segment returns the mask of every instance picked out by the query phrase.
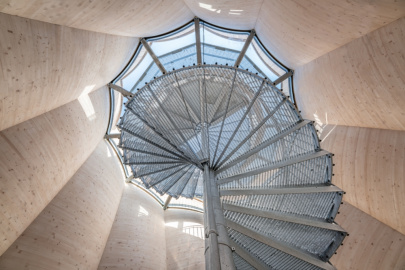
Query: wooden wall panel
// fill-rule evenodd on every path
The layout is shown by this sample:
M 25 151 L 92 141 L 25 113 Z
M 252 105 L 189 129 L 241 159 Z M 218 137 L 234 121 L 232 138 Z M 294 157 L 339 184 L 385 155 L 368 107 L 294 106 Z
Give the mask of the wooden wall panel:
M 348 193 L 343 197 L 349 203 L 401 233 L 405 235 L 405 131 L 395 131 L 353 127 L 337 126 L 327 126 L 322 128 L 322 133 L 321 138 L 322 140 L 321 147 L 335 154 L 333 161 L 336 165 L 333 169 L 335 175 L 332 182 Z
M 166 248 L 163 209 L 161 205 L 147 193 L 141 190 L 132 184 L 126 184 L 113 226 L 111 231 L 101 260 L 98 269 L 166 269 Z
M 207 0 L 203 1 L 195 0 L 183 0 L 195 15 L 211 23 L 232 29 L 249 30 L 254 28 L 263 2 L 263 0 Z
M 133 53 L 137 45 L 138 39 L 95 33 L 22 18 L 0 13 L 0 79 L 2 86 L 0 93 L 0 130 L 10 127 L 44 113 L 76 99 L 82 94 L 85 94 L 97 89 L 111 81 L 126 65 Z M 26 0 L 23 5 L 28 5 Z
M 187 269 L 193 270 L 198 269 L 205 270 L 205 258 L 204 253 L 205 245 L 203 213 L 194 212 L 194 211 L 175 209 L 169 209 L 164 212 L 165 221 L 167 268 L 168 270 Z
M 102 139 L 95 150 L 71 179 L 24 232 L 0 258 L 0 269 L 96 269 L 101 258 L 120 200 L 124 185 L 124 176 L 119 161 L 110 145 Z
M 405 45 L 405 17 L 404 17 L 319 58 L 297 69 L 295 73 L 295 85 L 297 102 L 305 117 L 312 119 L 317 118 L 324 123 L 330 124 L 400 130 L 405 130 Z
M 104 135 L 107 127 L 109 102 L 107 87 L 102 88 L 63 106 L 0 132 L 0 256 L 48 204 L 87 159 Z
M 97 32 L 125 36 L 141 37 L 161 34 L 180 26 L 193 18 L 193 14 L 184 3 L 182 0 L 152 0 L 144 1 L 122 0 L 118 1 L 102 0 L 93 1 L 79 0 L 71 0 L 67 2 L 56 0 L 45 1 L 39 0 L 26 1 L 22 0 L 6 0 L 0 2 L 0 12 L 65 26 Z
M 307 63 L 335 49 L 376 29 L 405 16 L 405 1 L 385 0 L 378 0 L 374 1 L 362 0 L 343 1 L 327 0 L 320 1 L 314 0 L 264 0 L 256 25 L 257 32 L 267 48 L 281 61 L 288 66 L 294 68 Z
M 405 269 L 405 236 L 382 223 L 347 203 L 344 203 L 340 208 L 340 213 L 335 221 L 349 232 L 349 236 L 345 238 L 343 245 L 337 250 L 337 254 L 332 257 L 331 261 L 338 269 L 345 270 L 380 270 L 384 269 L 395 270 L 401 270 Z

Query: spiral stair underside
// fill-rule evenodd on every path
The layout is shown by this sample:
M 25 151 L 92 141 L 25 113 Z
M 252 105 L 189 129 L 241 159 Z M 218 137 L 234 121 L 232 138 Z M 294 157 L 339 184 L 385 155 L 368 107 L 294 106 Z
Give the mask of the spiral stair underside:
M 214 65 L 203 65 L 184 68 L 171 72 L 152 81 L 139 90 L 126 105 L 127 109 L 119 124 L 121 131 L 120 145 L 126 165 L 130 166 L 135 177 L 140 178 L 146 187 L 155 189 L 160 195 L 167 194 L 176 198 L 181 196 L 191 198 L 203 196 L 203 164 L 208 162 L 209 167 L 215 174 L 230 242 L 235 249 L 233 257 L 237 269 L 265 268 L 278 269 L 335 269 L 328 261 L 342 242 L 347 233 L 340 226 L 333 222 L 342 200 L 343 191 L 331 184 L 332 170 L 332 154 L 320 149 L 318 138 L 312 122 L 303 119 L 285 95 L 269 81 L 246 71 L 233 67 Z

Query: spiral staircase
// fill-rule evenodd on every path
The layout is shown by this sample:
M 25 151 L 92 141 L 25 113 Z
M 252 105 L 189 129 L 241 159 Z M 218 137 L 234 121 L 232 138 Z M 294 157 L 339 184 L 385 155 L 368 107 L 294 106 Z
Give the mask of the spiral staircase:
M 334 220 L 342 200 L 343 191 L 331 184 L 332 170 L 332 154 L 321 149 L 313 122 L 302 119 L 294 106 L 283 93 L 274 86 L 276 83 L 235 67 L 216 65 L 198 65 L 175 70 L 153 80 L 138 91 L 126 105 L 127 109 L 119 124 L 121 132 L 120 145 L 125 163 L 130 166 L 135 177 L 141 179 L 147 188 L 152 188 L 161 195 L 168 194 L 173 197 L 204 197 L 206 240 L 206 269 L 336 269 L 328 262 L 347 234 Z

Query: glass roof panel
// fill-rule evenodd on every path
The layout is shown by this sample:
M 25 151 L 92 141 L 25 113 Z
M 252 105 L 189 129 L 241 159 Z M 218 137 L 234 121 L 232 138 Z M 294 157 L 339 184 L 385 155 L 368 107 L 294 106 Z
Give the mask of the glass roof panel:
M 140 70 L 145 70 L 148 65 L 152 60 L 152 59 L 147 53 L 146 49 L 140 44 L 135 54 L 135 58 L 134 59 L 125 72 L 120 76 L 118 80 L 115 84 L 119 85 L 125 89 L 131 89 L 136 82 L 137 82 L 140 77 L 142 73 L 141 74 Z
M 152 38 L 146 40 L 151 41 L 151 48 L 167 71 L 172 71 L 170 70 L 181 68 L 184 66 L 189 66 L 197 63 L 196 48 L 196 42 L 194 22 L 183 27 L 173 33 L 160 37 Z
M 183 67 L 184 66 L 190 66 L 197 63 L 196 48 L 196 47 L 195 43 L 190 45 L 161 56 L 159 59 L 168 72 L 174 69 L 178 69 Z
M 180 48 L 186 47 L 192 44 L 196 43 L 195 33 L 194 29 L 194 25 L 189 25 L 185 28 L 173 35 L 169 35 L 165 37 L 158 39 L 147 39 L 152 49 L 155 54 L 159 57 L 168 53 L 173 53 L 171 52 L 176 51 Z
M 168 206 L 170 209 L 170 207 L 185 208 L 189 208 L 195 210 L 203 211 L 203 202 L 199 199 L 193 199 L 193 200 L 182 197 L 181 197 L 178 199 L 172 198 Z
M 248 32 L 244 32 L 228 31 L 217 28 L 202 22 L 200 25 L 200 35 L 202 55 L 202 61 L 208 64 L 212 64 L 217 63 L 223 65 L 227 64 L 232 66 L 235 62 L 239 55 L 247 39 L 249 34 Z
M 151 56 L 147 52 L 145 48 L 140 44 L 137 51 L 136 56 L 134 60 L 127 69 L 124 74 L 120 76 L 115 84 L 116 84 L 131 92 L 136 92 L 136 88 L 141 88 L 145 83 L 151 81 L 155 77 L 161 76 L 162 74 L 158 67 L 154 62 Z
M 246 52 L 245 56 L 240 64 L 240 68 L 244 69 L 248 69 L 250 71 L 254 73 L 258 73 L 260 76 L 269 78 L 271 81 L 275 81 L 279 77 L 287 72 L 286 70 L 275 63 L 269 57 L 259 44 L 256 39 L 253 39 Z M 276 87 L 281 87 L 281 84 Z
M 147 67 L 143 73 L 141 73 L 141 75 L 134 86 L 129 90 L 134 93 L 138 91 L 136 90 L 142 87 L 147 83 L 154 79 L 154 77 L 158 77 L 164 74 L 162 74 L 162 73 L 154 61 L 152 60 Z

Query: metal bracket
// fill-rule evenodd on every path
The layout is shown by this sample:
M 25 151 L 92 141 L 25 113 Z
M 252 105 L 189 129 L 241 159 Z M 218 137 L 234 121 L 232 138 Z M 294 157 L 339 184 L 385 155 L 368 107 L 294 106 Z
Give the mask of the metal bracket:
M 115 139 L 113 138 L 117 139 L 120 139 L 121 133 L 113 133 L 111 134 L 105 134 L 104 138 L 107 139 Z
M 219 245 L 223 245 L 229 247 L 233 252 L 235 250 L 233 246 L 232 248 L 231 246 L 227 244 L 222 242 L 218 242 Z
M 134 94 L 131 92 L 117 85 L 111 83 L 110 82 L 107 86 L 116 91 L 120 93 L 125 97 L 129 99 L 133 97 Z
M 215 230 L 209 230 L 211 231 L 207 231 L 209 232 L 204 235 L 206 236 L 204 237 L 209 238 L 209 235 L 212 233 L 214 233 L 218 236 L 219 235 L 217 231 Z

